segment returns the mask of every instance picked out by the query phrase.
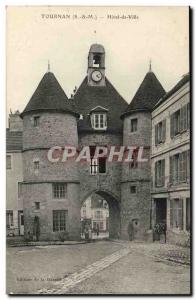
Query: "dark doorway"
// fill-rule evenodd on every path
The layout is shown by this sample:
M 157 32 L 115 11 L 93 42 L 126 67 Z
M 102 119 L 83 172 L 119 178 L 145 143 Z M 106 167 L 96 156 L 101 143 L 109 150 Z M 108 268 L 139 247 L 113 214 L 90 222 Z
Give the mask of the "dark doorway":
M 166 224 L 167 207 L 167 202 L 165 198 L 161 198 L 163 199 L 157 199 L 155 200 L 156 206 L 156 224 L 161 223 Z

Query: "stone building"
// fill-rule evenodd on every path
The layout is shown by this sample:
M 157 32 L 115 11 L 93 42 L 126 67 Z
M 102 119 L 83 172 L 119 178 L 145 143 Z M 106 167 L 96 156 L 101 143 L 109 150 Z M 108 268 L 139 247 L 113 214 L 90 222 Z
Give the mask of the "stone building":
M 189 75 L 185 75 L 170 91 L 163 96 L 154 108 L 152 114 L 152 150 L 151 154 L 152 188 L 152 225 L 159 223 L 167 223 L 167 237 L 168 241 L 173 241 L 179 243 L 183 243 L 187 240 L 187 236 L 190 230 L 190 80 Z
M 152 214 L 151 189 L 151 165 L 150 160 L 152 131 L 151 126 L 151 114 L 154 107 L 166 93 L 162 86 L 150 68 L 135 95 L 129 105 L 116 90 L 106 76 L 105 57 L 105 51 L 103 45 L 93 44 L 89 49 L 87 75 L 69 100 L 53 73 L 49 72 L 45 74 L 21 115 L 23 122 L 23 146 L 22 150 L 23 168 L 23 181 L 21 185 L 21 198 L 23 202 L 24 220 L 24 232 L 26 238 L 33 239 L 36 233 L 43 240 L 49 240 L 58 239 L 61 232 L 66 231 L 71 239 L 80 239 L 81 225 L 81 208 L 86 200 L 94 195 L 101 197 L 107 202 L 109 209 L 109 234 L 111 238 L 136 239 L 147 239 L 152 234 L 151 227 Z M 77 162 L 74 157 L 64 161 L 58 159 L 67 145 L 71 147 L 76 147 L 78 151 L 86 146 L 90 147 L 90 159 L 86 162 Z M 108 161 L 107 155 L 98 158 L 94 158 L 96 146 L 111 148 L 115 145 L 114 160 Z M 132 161 L 128 163 L 119 159 L 120 152 L 116 149 L 123 145 L 127 156 L 128 154 L 128 146 L 135 146 L 131 157 Z M 138 163 L 139 149 L 143 149 L 142 157 L 146 160 Z M 51 149 L 55 149 L 53 160 L 48 159 L 48 154 Z

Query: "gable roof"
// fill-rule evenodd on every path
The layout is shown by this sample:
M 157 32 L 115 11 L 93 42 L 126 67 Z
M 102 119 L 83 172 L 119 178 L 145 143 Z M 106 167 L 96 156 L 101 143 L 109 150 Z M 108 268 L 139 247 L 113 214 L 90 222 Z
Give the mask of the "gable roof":
M 126 110 L 123 115 L 126 115 L 132 112 L 139 110 L 151 111 L 152 109 L 158 101 L 165 93 L 165 91 L 161 84 L 153 72 L 151 72 L 151 71 L 147 73 L 138 89 L 131 102 Z
M 23 148 L 23 133 L 20 131 L 10 131 L 8 128 L 6 131 L 6 150 L 9 151 L 21 151 Z
M 49 72 L 47 72 L 43 77 L 40 82 L 38 86 L 27 105 L 21 115 L 22 118 L 24 114 L 34 111 L 56 111 L 69 112 L 78 115 L 74 111 L 72 105 L 72 100 L 69 100 L 53 73 Z
M 78 129 L 81 131 L 86 131 L 95 132 L 91 125 L 90 118 L 90 114 L 94 108 L 101 106 L 108 110 L 107 115 L 107 131 L 121 131 L 123 124 L 121 118 L 120 120 L 120 115 L 124 112 L 128 105 L 128 104 L 120 95 L 106 77 L 105 80 L 105 86 L 89 86 L 87 83 L 87 78 L 86 76 L 77 91 L 74 97 L 75 108 L 79 113 L 83 115 L 83 119 L 78 121 Z
M 188 82 L 190 81 L 190 75 L 189 73 L 185 75 L 184 75 L 182 79 L 169 91 L 162 97 L 154 107 L 153 110 L 155 109 L 161 104 L 165 101 L 176 92 Z

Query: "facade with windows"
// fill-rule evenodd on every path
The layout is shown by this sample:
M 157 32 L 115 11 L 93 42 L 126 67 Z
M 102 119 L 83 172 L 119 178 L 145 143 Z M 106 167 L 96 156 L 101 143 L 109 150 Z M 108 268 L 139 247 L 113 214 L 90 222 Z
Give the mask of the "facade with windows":
M 6 207 L 6 230 L 7 236 L 20 235 L 24 235 L 24 226 L 23 207 L 23 203 L 21 197 L 21 182 L 23 181 L 22 158 L 22 128 L 23 130 L 22 121 L 20 115 L 18 111 L 9 115 L 9 128 L 7 129 L 6 136 L 6 178 L 7 176 L 6 185 L 6 192 L 7 196 Z
M 165 223 L 167 230 L 167 239 L 175 242 L 186 241 L 190 230 L 190 86 L 189 75 L 185 75 L 177 85 L 161 99 L 152 112 L 152 142 L 151 163 L 152 185 L 151 193 L 152 197 L 152 226 L 158 223 Z

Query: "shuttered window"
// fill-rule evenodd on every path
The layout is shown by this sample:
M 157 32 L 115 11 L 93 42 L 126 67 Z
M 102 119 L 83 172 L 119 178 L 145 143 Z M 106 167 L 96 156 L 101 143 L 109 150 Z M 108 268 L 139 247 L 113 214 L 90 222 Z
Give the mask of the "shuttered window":
M 180 153 L 176 154 L 170 157 L 170 183 L 172 184 L 189 181 L 190 177 L 190 150 Z
M 155 145 L 157 145 L 161 143 L 164 143 L 165 142 L 166 134 L 166 119 L 164 119 L 164 120 L 160 122 L 156 125 L 155 126 Z
M 156 187 L 160 187 L 165 185 L 165 160 L 160 160 L 155 163 L 155 185 Z
M 183 230 L 183 199 L 171 199 L 170 202 L 170 227 L 172 228 L 176 228 L 182 230 Z

